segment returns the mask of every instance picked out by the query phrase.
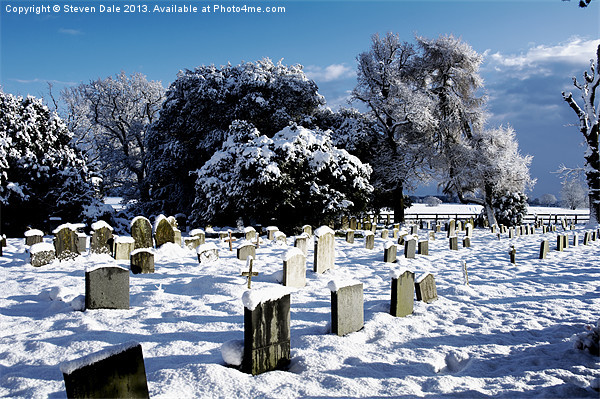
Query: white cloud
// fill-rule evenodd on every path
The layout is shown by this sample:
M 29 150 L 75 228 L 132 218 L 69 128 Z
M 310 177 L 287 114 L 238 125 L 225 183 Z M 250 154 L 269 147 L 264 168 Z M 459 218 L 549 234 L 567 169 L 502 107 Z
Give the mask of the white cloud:
M 60 28 L 59 31 L 61 33 L 74 36 L 83 34 L 83 32 L 79 30 L 73 29 Z
M 316 81 L 327 82 L 343 79 L 355 77 L 355 73 L 354 69 L 344 64 L 333 64 L 324 68 L 319 66 L 313 66 L 313 65 L 305 67 L 305 72 L 308 77 Z
M 76 82 L 62 81 L 50 79 L 45 79 L 36 78 L 32 79 L 10 79 L 13 81 L 23 84 L 45 83 L 47 82 L 50 83 L 61 85 L 74 85 L 78 83 Z

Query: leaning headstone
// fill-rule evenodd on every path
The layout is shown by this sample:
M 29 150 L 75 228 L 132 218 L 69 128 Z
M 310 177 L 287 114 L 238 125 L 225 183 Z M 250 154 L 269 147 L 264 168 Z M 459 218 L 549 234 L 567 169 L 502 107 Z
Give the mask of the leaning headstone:
M 312 235 L 312 226 L 308 225 L 304 225 L 302 228 L 304 234 L 305 232 L 310 238 Z
M 113 228 L 105 222 L 106 221 L 101 220 L 96 222 L 91 225 L 92 230 L 92 234 L 90 242 L 90 253 L 97 253 L 112 254 L 113 234 Z
M 423 240 L 418 242 L 418 253 L 421 255 L 429 255 L 429 250 L 428 252 L 429 246 L 429 241 L 427 240 Z
M 392 241 L 386 241 L 384 244 L 384 262 L 388 263 L 392 263 L 396 262 L 397 256 L 397 245 Z
M 390 313 L 396 317 L 403 317 L 413 313 L 415 288 L 414 273 L 408 270 L 401 270 L 399 271 L 393 271 L 390 273 L 392 278 L 391 291 L 391 300 Z
M 248 290 L 243 294 L 242 298 L 244 305 L 244 353 L 241 367 L 242 371 L 254 375 L 273 370 L 286 368 L 289 364 L 291 359 L 290 308 L 290 293 L 281 295 L 282 291 L 277 291 L 262 293 L 258 291 Z
M 281 231 L 277 231 L 275 232 L 274 233 L 274 239 L 275 243 L 282 246 L 286 246 L 287 244 L 287 239 L 286 235 L 282 232 Z
M 157 248 L 168 242 L 175 243 L 175 230 L 173 226 L 165 216 L 161 214 L 156 218 L 154 228 L 154 233 L 156 245 Z
M 79 254 L 78 243 L 77 229 L 76 225 L 67 223 L 59 226 L 52 232 L 55 234 L 54 243 L 57 258 L 61 260 L 76 258 Z
M 250 227 L 245 227 L 244 230 L 245 240 L 251 242 L 256 240 L 256 231 L 253 227 L 249 226 Z
M 346 242 L 353 244 L 354 242 L 354 230 L 349 229 L 349 230 L 346 231 Z
M 130 259 L 130 267 L 133 274 L 143 274 L 154 273 L 155 269 L 154 260 L 154 254 L 151 248 L 141 248 L 135 250 L 131 252 Z
M 368 230 L 364 232 L 365 234 L 365 248 L 370 250 L 374 249 L 374 235 L 372 231 L 368 231 Z
M 415 281 L 415 286 L 416 298 L 418 301 L 422 301 L 426 303 L 430 303 L 438 299 L 435 281 L 433 274 L 429 273 L 425 273 L 420 278 Z
M 247 260 L 249 255 L 250 256 L 255 259 L 256 255 L 256 248 L 254 244 L 252 242 L 244 240 L 239 243 L 237 249 L 236 254 L 237 252 L 237 259 L 242 260 Z
M 314 272 L 318 273 L 322 273 L 330 269 L 334 269 L 335 252 L 334 245 L 334 231 L 326 226 L 320 226 L 315 232 L 314 267 Z
M 451 236 L 449 239 L 449 245 L 451 250 L 458 250 L 458 237 L 456 236 Z
M 30 262 L 32 266 L 37 267 L 46 265 L 50 263 L 56 259 L 55 252 L 55 247 L 50 243 L 43 242 L 39 242 L 32 245 L 29 250 L 30 256 Z
M 118 266 L 103 266 L 88 268 L 85 273 L 85 309 L 129 309 L 129 270 Z
M 332 333 L 341 336 L 358 331 L 364 327 L 364 308 L 363 283 L 352 283 L 349 285 L 344 285 L 331 280 L 328 285 L 331 292 L 331 315 Z
M 304 253 L 298 248 L 289 248 L 282 256 L 283 262 L 283 285 L 298 288 L 303 288 L 306 284 L 306 258 Z
M 143 356 L 142 348 L 139 343 L 131 342 L 109 348 L 72 361 L 61 363 L 60 368 L 65 382 L 66 396 L 70 398 L 149 398 L 149 394 Z
M 191 237 L 194 237 L 198 239 L 199 245 L 205 244 L 205 231 L 201 229 L 194 229 L 189 233 Z
M 416 250 L 416 245 L 417 239 L 413 236 L 410 237 L 405 240 L 404 248 L 404 252 L 405 258 L 413 259 L 415 258 Z
M 197 247 L 197 252 L 198 260 L 200 264 L 204 264 L 209 263 L 215 261 L 219 258 L 218 247 L 212 242 L 201 244 L 201 245 Z
M 548 253 L 549 249 L 549 243 L 547 239 L 545 239 L 541 241 L 539 257 L 539 259 L 545 259 Z
M 123 236 L 119 236 L 114 239 L 114 252 L 113 257 L 114 255 L 115 260 L 130 260 L 131 253 L 135 248 L 135 241 L 133 237 Z
M 308 252 L 308 242 L 309 238 L 308 234 L 304 233 L 300 235 L 295 237 L 294 242 L 294 247 L 295 247 L 301 250 L 305 257 L 307 256 Z
M 42 231 L 37 229 L 29 229 L 31 230 L 27 230 L 24 234 L 25 238 L 25 245 L 30 246 L 34 245 L 34 244 L 43 242 L 43 237 L 44 235 Z
M 270 242 L 271 241 L 275 239 L 275 232 L 279 231 L 279 229 L 275 226 L 269 226 L 266 228 L 267 234 L 267 238 Z
M 131 235 L 133 238 L 135 243 L 134 245 L 134 249 L 143 248 L 153 248 L 152 226 L 149 220 L 142 216 L 137 216 L 132 220 L 131 225 Z

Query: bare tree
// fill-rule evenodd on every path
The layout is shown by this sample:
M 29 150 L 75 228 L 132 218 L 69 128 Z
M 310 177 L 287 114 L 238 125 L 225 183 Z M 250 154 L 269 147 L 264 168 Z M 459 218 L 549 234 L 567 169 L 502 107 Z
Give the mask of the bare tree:
M 596 102 L 595 93 L 600 83 L 600 75 L 596 70 L 598 63 L 600 63 L 600 46 L 598 46 L 596 57 L 596 62 L 592 59 L 590 63 L 590 69 L 591 73 L 584 72 L 583 77 L 583 83 L 581 83 L 575 78 L 573 78 L 573 84 L 581 93 L 582 105 L 579 105 L 574 99 L 572 93 L 563 92 L 562 95 L 564 99 L 574 111 L 577 115 L 580 121 L 579 128 L 585 139 L 587 144 L 587 150 L 584 157 L 586 161 L 585 173 L 589 191 L 590 222 L 595 223 L 599 223 L 600 207 L 600 158 L 599 145 L 600 123 L 598 117 L 598 111 Z

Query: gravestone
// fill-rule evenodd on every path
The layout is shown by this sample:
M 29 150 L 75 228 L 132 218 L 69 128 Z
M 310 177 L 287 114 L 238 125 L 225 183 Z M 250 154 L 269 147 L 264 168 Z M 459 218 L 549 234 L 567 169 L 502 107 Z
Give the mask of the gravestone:
M 391 288 L 391 300 L 390 313 L 396 317 L 404 317 L 413 313 L 415 288 L 414 273 L 408 270 L 404 270 L 400 272 L 394 271 L 391 274 L 392 279 Z
M 246 265 L 249 271 L 245 272 L 242 272 L 241 275 L 247 278 L 247 288 L 251 290 L 251 285 L 252 277 L 255 277 L 259 275 L 259 273 L 254 271 L 253 270 L 254 257 L 250 256 L 247 258 Z
M 149 394 L 143 356 L 142 348 L 139 343 L 131 342 L 109 348 L 72 361 L 61 363 L 60 368 L 65 382 L 66 396 L 70 398 L 149 398 Z
M 393 230 L 393 238 L 396 239 L 398 238 L 399 230 L 398 228 L 394 227 Z
M 349 224 L 349 228 L 352 230 L 356 230 L 357 228 L 357 221 L 356 217 L 351 217 L 350 220 Z
M 77 247 L 80 254 L 85 253 L 87 248 L 87 236 L 85 233 L 81 232 L 76 232 L 77 238 Z M 111 249 L 111 254 L 112 252 L 112 247 Z
M 346 230 L 349 229 L 349 220 L 348 216 L 344 215 L 341 218 L 341 228 L 342 230 Z
M 374 248 L 374 235 L 372 231 L 365 231 L 365 248 L 368 249 L 373 250 Z
M 449 245 L 451 250 L 458 250 L 458 238 L 457 236 L 453 236 L 449 238 Z
M 302 228 L 304 234 L 305 232 L 310 238 L 312 235 L 312 226 L 308 225 L 304 225 Z
M 335 252 L 334 245 L 334 231 L 326 226 L 320 226 L 315 232 L 314 262 L 313 261 L 314 268 L 314 272 L 319 273 L 323 273 L 330 269 L 334 269 Z
M 389 236 L 389 230 L 385 229 L 384 228 L 381 232 L 381 238 L 385 240 L 387 240 Z
M 400 230 L 398 234 L 398 238 L 397 243 L 400 245 L 404 245 L 404 242 L 405 238 L 408 234 L 409 233 L 405 230 L 404 229 Z
M 354 242 L 354 230 L 347 230 L 346 233 L 346 242 L 353 244 Z
M 366 231 L 371 231 L 372 227 L 372 224 L 369 222 L 364 222 L 363 225 L 363 229 Z
M 168 242 L 175 243 L 175 230 L 173 226 L 165 216 L 160 214 L 155 221 L 154 229 L 154 233 L 156 245 L 157 248 Z
M 155 269 L 154 260 L 154 254 L 151 249 L 147 248 L 141 248 L 135 250 L 131 252 L 130 259 L 130 268 L 133 274 L 143 274 L 154 273 Z
M 435 241 L 436 238 L 435 233 L 434 231 L 430 231 L 429 234 L 429 240 L 434 241 Z
M 153 248 L 152 226 L 149 220 L 142 216 L 137 216 L 132 220 L 131 225 L 131 235 L 133 238 L 135 243 L 134 245 L 134 249 L 143 248 Z
M 439 232 L 437 233 L 441 232 L 441 224 L 438 223 L 436 226 L 435 232 Z
M 130 260 L 131 253 L 135 248 L 135 241 L 133 237 L 123 236 L 119 236 L 114 239 L 114 252 L 113 257 L 114 255 L 115 260 Z
M 90 253 L 94 253 L 98 254 L 102 253 L 107 254 L 112 254 L 113 250 L 112 246 L 113 242 L 113 228 L 104 221 L 101 220 L 96 222 L 91 225 L 92 230 L 92 234 L 90 242 Z
M 598 237 L 598 233 L 596 231 L 592 231 L 591 235 L 591 239 L 592 241 L 596 241 Z
M 447 237 L 449 238 L 456 235 L 456 222 L 454 219 L 450 219 L 447 226 Z
M 417 239 L 413 237 L 409 238 L 405 240 L 404 248 L 404 252 L 405 258 L 413 259 L 415 258 L 416 250 L 416 245 Z
M 514 227 L 510 227 L 508 231 L 509 237 L 511 239 L 515 237 L 515 231 Z
M 252 242 L 244 240 L 239 243 L 237 249 L 237 259 L 242 260 L 247 260 L 250 255 L 254 259 L 256 256 L 256 248 L 254 244 Z
M 200 244 L 200 238 L 195 236 L 191 237 L 185 237 L 184 240 L 184 246 L 189 249 L 191 250 L 195 250 Z
M 50 263 L 56 259 L 55 248 L 52 244 L 43 242 L 39 242 L 32 245 L 29 250 L 30 256 L 30 264 L 35 267 L 38 267 L 46 265 Z
M 306 255 L 298 248 L 290 248 L 282 255 L 283 263 L 283 285 L 298 288 L 303 288 L 306 284 Z
M 410 226 L 410 234 L 415 235 L 419 234 L 418 233 L 418 227 L 417 225 L 414 225 Z
M 282 246 L 286 246 L 287 244 L 287 239 L 286 235 L 282 232 L 281 231 L 277 231 L 275 232 L 274 233 L 274 239 L 275 243 Z
M 54 240 L 54 244 L 57 258 L 61 260 L 72 259 L 79 255 L 77 229 L 76 225 L 68 224 L 64 224 L 57 227 L 53 232 L 55 235 Z
M 469 248 L 471 245 L 471 238 L 467 236 L 466 235 L 463 239 L 463 248 Z
M 244 232 L 245 240 L 248 241 L 252 242 L 252 241 L 256 240 L 256 231 L 253 227 L 249 226 L 244 228 Z
M 87 269 L 85 273 L 85 309 L 129 309 L 129 270 L 116 266 L 102 266 L 100 267 Z
M 308 241 L 310 237 L 306 233 L 302 233 L 301 235 L 295 237 L 294 243 L 294 247 L 295 247 L 301 250 L 305 257 L 307 256 L 308 252 Z
M 244 308 L 244 354 L 242 362 L 242 371 L 254 375 L 273 370 L 286 368 L 289 364 L 291 359 L 290 330 L 290 294 L 257 303 L 253 296 L 253 291 L 248 291 L 243 294 Z
M 340 286 L 332 280 L 328 285 L 331 292 L 331 313 L 332 333 L 341 336 L 361 330 L 364 326 L 364 308 L 363 285 L 362 283 Z
M 418 253 L 421 255 L 429 255 L 429 250 L 428 252 L 429 245 L 429 241 L 427 240 L 423 240 L 418 242 Z
M 194 230 L 190 231 L 190 236 L 198 239 L 199 245 L 205 244 L 205 231 L 201 229 L 192 229 Z
M 204 264 L 209 263 L 215 261 L 219 258 L 219 254 L 217 246 L 214 243 L 210 242 L 208 243 L 202 244 L 198 246 L 196 252 L 197 252 L 198 260 L 200 264 Z
M 459 220 L 457 221 L 456 222 L 456 231 L 463 231 L 463 226 L 461 221 Z
M 386 241 L 384 244 L 384 262 L 388 263 L 392 263 L 396 262 L 397 258 L 397 248 L 396 244 L 392 241 Z
M 465 284 L 465 285 L 469 285 L 469 281 L 467 267 L 466 261 L 462 261 L 462 266 L 463 276 Z
M 472 237 L 473 229 L 473 225 L 471 223 L 467 223 L 465 226 L 465 236 L 470 238 Z
M 509 251 L 510 261 L 512 264 L 516 264 L 516 248 L 512 245 Z
M 30 246 L 34 245 L 34 244 L 43 242 L 43 235 L 44 235 L 42 231 L 37 229 L 29 229 L 31 230 L 27 230 L 24 234 L 25 238 L 25 245 Z
M 549 249 L 549 243 L 547 239 L 545 239 L 541 241 L 539 257 L 539 259 L 545 259 L 548 253 Z
M 574 247 L 578 246 L 578 240 L 579 242 L 578 237 L 578 233 L 573 233 L 573 245 Z
M 568 234 L 564 234 L 562 235 L 563 243 L 563 247 L 566 248 L 564 249 L 569 248 L 569 243 Z
M 556 250 L 559 251 L 563 251 L 564 247 L 564 240 L 562 236 L 563 235 L 559 235 L 561 234 L 557 235 L 557 245 Z
M 591 232 L 588 231 L 584 233 L 583 241 L 583 245 L 589 245 L 591 236 Z
M 269 226 L 266 228 L 267 234 L 267 238 L 270 242 L 271 241 L 275 239 L 275 232 L 279 231 L 279 229 L 275 226 Z
M 438 299 L 434 276 L 430 273 L 422 275 L 419 279 L 415 281 L 415 286 L 416 298 L 418 301 L 422 301 L 426 303 L 430 303 Z

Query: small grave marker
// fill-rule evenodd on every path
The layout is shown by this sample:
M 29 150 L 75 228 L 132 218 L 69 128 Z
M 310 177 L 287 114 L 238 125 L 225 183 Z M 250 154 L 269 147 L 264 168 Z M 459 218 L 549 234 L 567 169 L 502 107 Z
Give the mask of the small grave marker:
M 513 264 L 516 264 L 516 248 L 512 244 L 511 247 L 509 251 L 510 258 L 510 262 Z
M 30 246 L 34 245 L 34 244 L 43 242 L 43 235 L 44 235 L 42 231 L 37 229 L 29 229 L 31 230 L 27 230 L 24 234 L 25 238 L 25 245 Z
M 141 248 L 135 250 L 131 252 L 130 259 L 130 268 L 133 274 L 145 274 L 154 273 L 155 269 L 154 260 L 154 254 L 150 248 Z
M 255 258 L 256 256 L 256 248 L 254 244 L 249 241 L 244 240 L 238 245 L 236 253 L 237 253 L 237 259 L 240 260 L 247 260 L 249 256 L 250 257 Z
M 298 248 L 290 248 L 282 255 L 283 263 L 283 285 L 298 288 L 303 288 L 306 284 L 306 255 Z
M 405 258 L 413 259 L 415 258 L 416 250 L 416 244 L 417 240 L 414 236 L 405 240 L 404 251 Z
M 270 242 L 271 241 L 275 239 L 275 232 L 279 231 L 278 227 L 274 226 L 269 226 L 266 228 L 267 234 L 267 238 Z
M 384 244 L 384 262 L 388 263 L 392 263 L 396 262 L 397 258 L 397 248 L 396 244 L 392 241 L 386 241 Z
M 92 224 L 91 227 L 93 231 L 91 238 L 90 245 L 90 253 L 101 253 L 112 254 L 113 250 L 112 246 L 113 242 L 113 228 L 104 221 L 100 220 Z
M 364 309 L 363 286 L 362 282 L 350 285 L 340 286 L 332 280 L 328 285 L 331 292 L 331 311 L 332 333 L 341 336 L 358 331 L 364 327 Z
M 414 273 L 407 270 L 403 270 L 401 271 L 392 271 L 391 274 L 392 279 L 391 288 L 391 300 L 390 313 L 396 317 L 403 317 L 413 313 L 414 303 L 414 294 L 415 290 Z
M 252 277 L 256 277 L 260 273 L 256 272 L 253 272 L 252 267 L 253 269 L 253 257 L 249 256 L 247 259 L 247 262 L 248 272 L 243 272 L 242 271 L 241 276 L 247 277 L 247 285 L 248 289 L 251 289 L 251 281 Z
M 470 237 L 466 236 L 463 239 L 463 248 L 469 248 L 471 245 L 471 241 Z
M 458 237 L 456 236 L 451 236 L 449 239 L 449 245 L 451 250 L 458 250 Z
M 465 285 L 469 285 L 469 282 L 468 273 L 466 261 L 462 261 L 462 266 L 463 276 L 465 284 Z
M 365 231 L 365 248 L 368 249 L 373 250 L 374 248 L 374 235 L 372 231 Z
M 46 265 L 50 263 L 56 259 L 55 252 L 55 248 L 52 244 L 43 242 L 39 242 L 32 245 L 29 250 L 30 254 L 30 262 L 32 266 L 37 267 Z
M 428 240 L 418 241 L 418 253 L 421 255 L 429 255 L 429 250 L 428 252 L 429 244 L 428 246 L 429 242 Z
M 385 229 L 384 228 L 381 232 L 381 238 L 385 240 L 387 240 L 389 236 L 389 230 Z
M 116 266 L 101 266 L 86 270 L 85 275 L 85 309 L 129 309 L 129 270 Z
M 115 260 L 129 260 L 131 253 L 135 248 L 135 241 L 133 237 L 123 236 L 119 236 L 114 239 L 114 256 Z
M 294 242 L 294 247 L 295 247 L 301 250 L 305 257 L 307 256 L 308 252 L 308 241 L 310 237 L 306 233 L 302 233 L 301 235 L 295 237 Z
M 418 301 L 422 301 L 426 303 L 430 303 L 438 299 L 434 276 L 430 273 L 425 273 L 427 274 L 422 275 L 419 279 L 415 281 L 415 286 L 416 298 Z
M 543 239 L 541 242 L 540 249 L 539 259 L 545 259 L 547 256 L 549 249 L 549 243 L 547 239 Z
M 200 264 L 204 264 L 216 261 L 219 257 L 218 249 L 214 243 L 211 242 L 199 245 L 197 248 L 197 252 L 198 260 Z
M 346 242 L 349 243 L 353 244 L 354 242 L 354 230 L 349 229 L 349 230 L 346 231 Z

